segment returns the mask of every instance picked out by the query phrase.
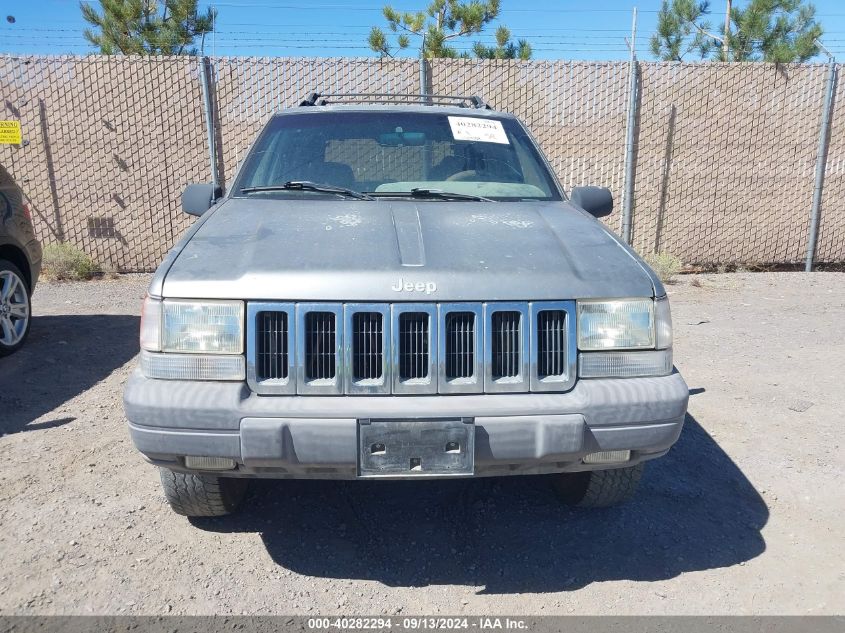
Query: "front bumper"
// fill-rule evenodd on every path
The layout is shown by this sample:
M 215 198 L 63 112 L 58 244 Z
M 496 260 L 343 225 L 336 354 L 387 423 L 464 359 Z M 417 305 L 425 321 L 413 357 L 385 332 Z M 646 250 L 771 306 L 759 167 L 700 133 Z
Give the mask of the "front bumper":
M 244 384 L 151 380 L 134 371 L 124 392 L 124 405 L 133 443 L 153 464 L 184 471 L 184 455 L 232 458 L 238 463 L 238 469 L 219 473 L 226 476 L 354 479 L 358 473 L 358 419 L 473 418 L 475 423 L 475 472 L 478 476 L 562 472 L 609 467 L 585 465 L 581 458 L 594 451 L 631 450 L 631 461 L 626 466 L 664 454 L 679 437 L 687 408 L 688 388 L 680 374 L 654 378 L 581 380 L 567 393 L 401 396 L 257 396 Z

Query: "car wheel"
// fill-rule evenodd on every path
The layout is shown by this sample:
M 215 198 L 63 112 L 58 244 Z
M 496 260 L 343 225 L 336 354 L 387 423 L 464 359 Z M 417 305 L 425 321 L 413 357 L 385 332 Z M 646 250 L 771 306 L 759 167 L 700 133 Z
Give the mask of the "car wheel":
M 190 517 L 210 517 L 227 515 L 236 510 L 246 493 L 248 486 L 248 479 L 219 477 L 211 475 L 201 475 L 177 472 L 162 468 L 160 475 L 165 496 L 172 510 L 178 514 Z
M 630 499 L 635 493 L 642 475 L 644 463 L 632 467 L 558 474 L 554 476 L 553 485 L 560 498 L 566 503 L 581 507 L 610 507 L 624 502 Z
M 21 271 L 13 264 L 5 260 L 0 260 L 0 356 L 4 356 L 16 351 L 22 346 L 29 332 L 31 321 L 31 301 L 29 288 Z

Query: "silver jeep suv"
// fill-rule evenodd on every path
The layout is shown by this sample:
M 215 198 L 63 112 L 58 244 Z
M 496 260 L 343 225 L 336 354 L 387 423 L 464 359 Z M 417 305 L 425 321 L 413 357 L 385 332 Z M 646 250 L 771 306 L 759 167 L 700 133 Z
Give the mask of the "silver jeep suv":
M 514 116 L 489 110 L 479 98 L 425 97 L 399 104 L 414 97 L 313 94 L 298 107 L 274 115 L 253 144 L 226 194 L 209 185 L 190 185 L 183 195 L 184 211 L 201 217 L 156 270 L 143 308 L 140 364 L 125 389 L 125 408 L 134 445 L 160 470 L 166 496 L 175 512 L 195 517 L 230 513 L 242 499 L 249 478 L 418 478 L 548 474 L 566 500 L 583 505 L 611 505 L 632 495 L 646 461 L 665 454 L 680 435 L 689 391 L 673 366 L 671 318 L 664 288 L 649 267 L 596 218 L 611 213 L 612 199 L 606 188 L 576 188 L 568 199 L 530 133 Z

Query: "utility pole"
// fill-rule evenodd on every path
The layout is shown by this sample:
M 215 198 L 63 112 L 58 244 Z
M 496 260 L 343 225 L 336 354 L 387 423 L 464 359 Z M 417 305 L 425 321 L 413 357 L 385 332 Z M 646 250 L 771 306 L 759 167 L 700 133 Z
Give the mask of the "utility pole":
M 425 96 L 429 94 L 427 89 L 428 83 L 428 68 L 425 54 L 426 48 L 426 34 L 423 32 L 420 53 L 419 64 L 419 71 L 420 93 L 422 96 L 421 103 L 428 103 L 429 99 Z
M 625 166 L 621 231 L 623 241 L 630 246 L 632 239 L 632 224 L 634 185 L 634 166 L 635 131 L 637 108 L 637 63 L 636 50 L 637 10 L 635 6 L 633 10 L 631 39 L 628 43 L 630 49 L 628 106 L 625 151 Z
M 729 60 L 729 52 L 730 46 L 729 42 L 731 14 L 732 6 L 732 0 L 727 0 L 726 14 L 724 28 L 724 34 L 722 42 L 722 51 L 723 61 L 728 62 Z
M 218 197 L 216 191 L 220 184 L 219 179 L 217 159 L 217 151 L 215 139 L 215 111 L 214 100 L 212 91 L 213 73 L 213 69 L 211 61 L 208 57 L 202 57 L 200 61 L 200 73 L 205 119 L 211 179 L 215 189 L 214 198 Z
M 827 164 L 827 154 L 830 132 L 830 126 L 837 80 L 837 68 L 834 56 L 822 43 L 816 40 L 816 44 L 829 58 L 826 94 L 823 108 L 815 173 L 815 179 L 805 264 L 805 272 L 811 272 L 814 264 L 821 214 L 821 206 L 824 181 Z

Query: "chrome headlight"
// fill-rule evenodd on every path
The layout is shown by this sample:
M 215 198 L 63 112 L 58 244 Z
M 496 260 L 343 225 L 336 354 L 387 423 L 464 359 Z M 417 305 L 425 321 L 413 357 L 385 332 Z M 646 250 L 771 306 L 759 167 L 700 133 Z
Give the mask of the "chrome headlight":
M 243 348 L 244 304 L 240 301 L 208 301 L 164 300 L 162 315 L 163 322 L 162 339 L 162 351 L 213 354 L 242 354 Z
M 242 301 L 214 300 L 201 301 L 174 299 L 159 300 L 147 296 L 144 303 L 141 324 L 141 366 L 144 374 L 151 378 L 198 380 L 244 380 L 243 340 L 244 336 L 244 305 Z
M 664 297 L 658 300 L 646 299 L 625 299 L 601 301 L 579 301 L 577 306 L 578 326 L 579 374 L 581 378 L 663 376 L 672 372 L 672 326 L 668 300 Z
M 608 301 L 579 301 L 577 305 L 578 319 L 578 346 L 580 350 L 629 349 L 647 349 L 654 348 L 655 342 L 654 313 L 654 301 L 650 299 L 625 299 Z

